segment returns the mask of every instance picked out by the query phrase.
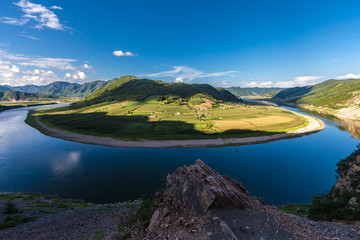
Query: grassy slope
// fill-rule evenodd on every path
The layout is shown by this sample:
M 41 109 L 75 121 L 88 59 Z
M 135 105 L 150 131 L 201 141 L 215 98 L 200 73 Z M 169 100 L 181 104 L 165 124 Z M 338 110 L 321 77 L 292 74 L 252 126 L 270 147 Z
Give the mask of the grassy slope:
M 136 139 L 153 139 L 157 140 L 174 139 L 197 139 L 258 136 L 269 135 L 284 132 L 302 127 L 308 123 L 301 117 L 283 109 L 267 106 L 253 106 L 221 104 L 226 109 L 215 108 L 204 110 L 186 105 L 166 104 L 150 98 L 142 102 L 135 101 L 126 103 L 114 102 L 106 102 L 79 109 L 72 109 L 69 107 L 50 109 L 45 109 L 33 114 L 39 115 L 40 120 L 50 126 L 64 130 L 90 135 L 101 136 L 107 136 L 119 139 L 133 140 Z M 147 117 L 149 114 L 157 117 L 152 119 Z
M 286 89 L 280 92 L 273 97 L 274 100 L 281 101 L 292 104 L 299 105 L 303 104 L 316 106 L 317 107 L 324 107 L 334 109 L 339 109 L 348 106 L 350 100 L 355 97 L 359 95 L 360 87 L 360 79 L 350 79 L 348 80 L 330 80 L 317 84 L 313 86 L 299 87 L 294 88 Z

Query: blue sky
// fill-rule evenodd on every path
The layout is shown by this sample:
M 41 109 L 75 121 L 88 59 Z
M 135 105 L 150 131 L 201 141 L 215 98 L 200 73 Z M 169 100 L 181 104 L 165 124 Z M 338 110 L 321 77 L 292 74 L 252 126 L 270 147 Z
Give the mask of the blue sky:
M 170 0 L 165 1 L 159 0 L 116 0 L 93 1 L 77 0 L 0 0 L 0 84 L 18 85 L 33 84 L 41 85 L 56 81 L 68 81 L 81 83 L 94 80 L 106 80 L 125 75 L 131 75 L 167 81 L 181 81 L 189 83 L 209 83 L 216 86 L 242 86 L 289 87 L 313 84 L 331 78 L 360 78 L 360 1 L 295 1 L 254 1 Z

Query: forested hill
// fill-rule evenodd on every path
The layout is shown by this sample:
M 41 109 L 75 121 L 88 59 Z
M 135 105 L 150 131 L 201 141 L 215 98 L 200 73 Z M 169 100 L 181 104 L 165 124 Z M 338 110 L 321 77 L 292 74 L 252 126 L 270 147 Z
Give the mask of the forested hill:
M 140 79 L 132 76 L 124 76 L 103 88 L 96 91 L 81 101 L 75 104 L 74 106 L 86 106 L 102 102 L 119 101 L 129 100 L 134 101 L 141 101 L 151 96 L 164 96 L 162 97 L 170 96 L 182 98 L 190 98 L 197 94 L 202 94 L 205 96 L 218 100 L 233 102 L 237 102 L 242 101 L 228 91 L 222 88 L 217 89 L 207 84 L 197 84 L 175 83 L 166 83 L 159 80 Z
M 0 91 L 0 101 L 33 101 L 52 100 L 56 98 L 56 97 L 51 95 L 34 93 L 30 93 L 14 91 Z
M 299 87 L 286 89 L 276 94 L 272 99 L 273 101 L 303 108 L 321 113 L 335 116 L 342 119 L 347 119 L 360 120 L 360 79 L 349 79 L 347 80 L 330 80 L 311 86 Z
M 266 94 L 270 92 L 278 92 L 282 90 L 284 90 L 284 88 L 261 88 L 257 87 L 251 88 L 233 87 L 229 87 L 231 88 L 225 88 L 229 91 L 235 95 L 244 96 L 258 96 Z
M 33 85 L 18 86 L 16 87 L 5 85 L 0 85 L 0 91 L 16 91 L 34 93 L 40 93 L 53 95 L 65 97 L 77 97 L 81 98 L 85 97 L 89 95 L 95 91 L 113 82 L 115 79 L 107 81 L 100 81 L 100 80 L 89 82 L 83 84 L 73 83 L 61 81 L 50 83 L 51 84 L 41 86 Z
M 356 99 L 359 98 L 360 90 L 360 79 L 350 79 L 346 80 L 328 80 L 324 82 L 311 86 L 299 87 L 291 88 L 283 90 L 274 96 L 273 98 L 279 100 L 283 100 L 289 103 L 298 104 L 307 104 L 316 106 L 321 107 L 327 107 L 335 109 L 339 109 L 353 104 Z

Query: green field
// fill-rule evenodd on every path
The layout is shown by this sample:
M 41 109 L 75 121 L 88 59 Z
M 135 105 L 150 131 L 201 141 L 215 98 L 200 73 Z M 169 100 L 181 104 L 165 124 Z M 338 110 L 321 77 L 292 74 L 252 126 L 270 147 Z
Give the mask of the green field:
M 151 99 L 144 102 L 129 101 L 123 102 L 108 102 L 94 105 L 78 109 L 74 109 L 67 107 L 48 109 L 43 109 L 29 114 L 29 118 L 36 116 L 44 123 L 48 126 L 68 131 L 90 135 L 101 136 L 106 136 L 118 139 L 128 140 L 147 139 L 159 140 L 180 139 L 197 139 L 260 136 L 286 132 L 304 127 L 308 122 L 302 117 L 284 109 L 270 106 L 235 104 L 220 104 L 212 108 L 211 105 L 204 109 L 204 105 L 192 106 L 185 104 L 184 105 L 168 104 Z

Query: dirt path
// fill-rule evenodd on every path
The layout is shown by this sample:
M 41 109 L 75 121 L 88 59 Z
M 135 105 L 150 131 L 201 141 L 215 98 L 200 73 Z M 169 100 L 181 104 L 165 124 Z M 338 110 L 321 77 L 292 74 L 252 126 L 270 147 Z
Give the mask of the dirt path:
M 97 145 L 126 148 L 172 148 L 179 147 L 186 148 L 209 147 L 231 145 L 240 145 L 251 144 L 274 141 L 280 139 L 296 137 L 309 133 L 316 132 L 324 129 L 324 124 L 322 121 L 312 117 L 296 113 L 307 119 L 309 123 L 306 127 L 294 131 L 266 136 L 239 138 L 224 138 L 212 139 L 190 140 L 159 140 L 127 141 L 115 139 L 108 137 L 102 137 L 79 134 L 52 128 L 44 124 L 35 116 L 37 124 L 43 129 L 39 130 L 46 135 L 53 137 L 75 142 Z

